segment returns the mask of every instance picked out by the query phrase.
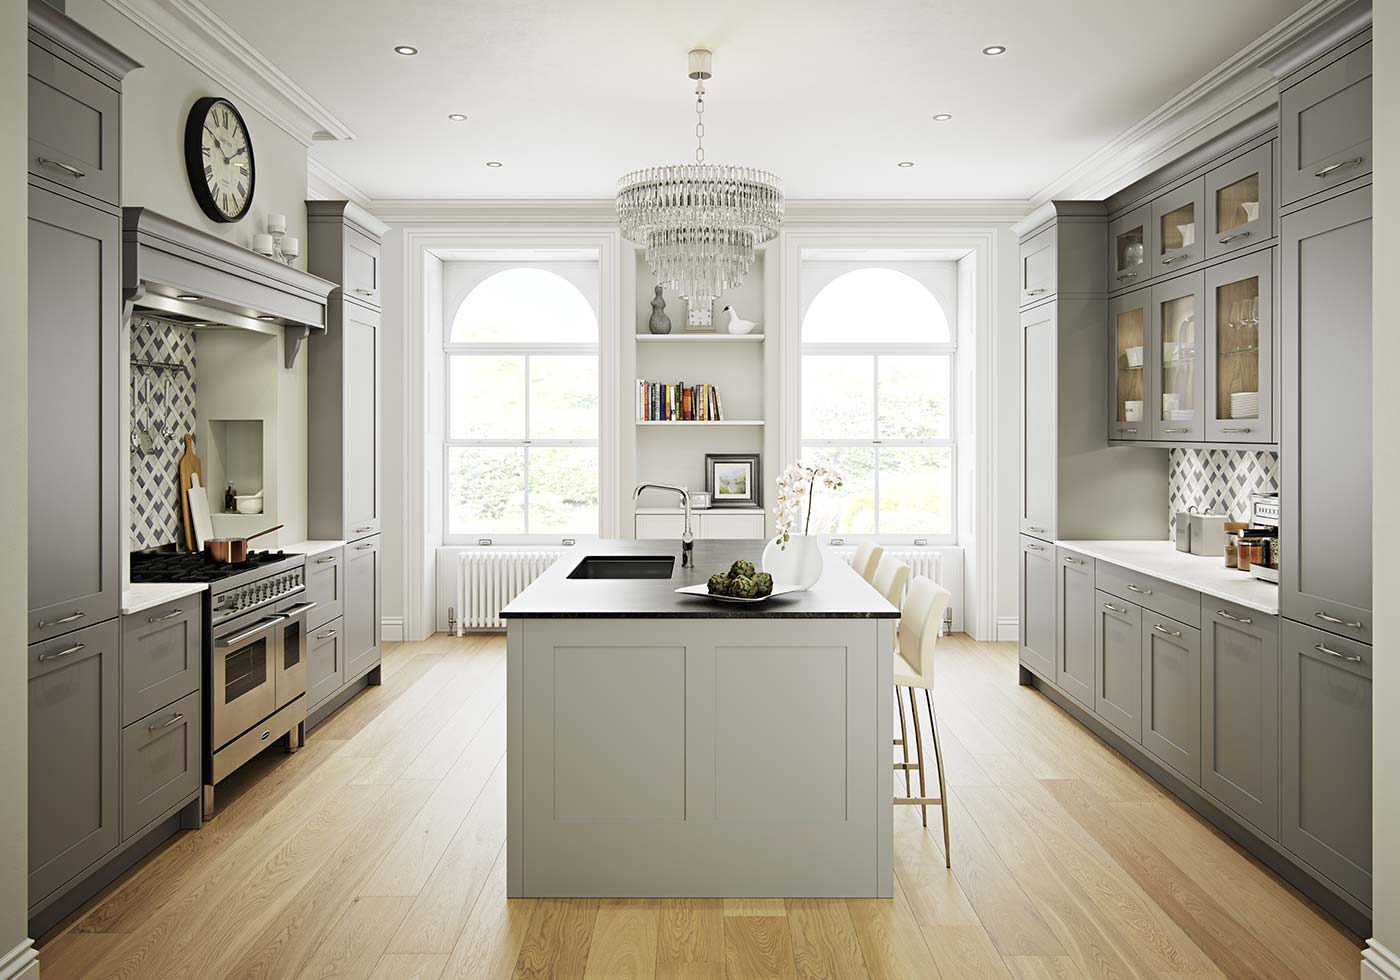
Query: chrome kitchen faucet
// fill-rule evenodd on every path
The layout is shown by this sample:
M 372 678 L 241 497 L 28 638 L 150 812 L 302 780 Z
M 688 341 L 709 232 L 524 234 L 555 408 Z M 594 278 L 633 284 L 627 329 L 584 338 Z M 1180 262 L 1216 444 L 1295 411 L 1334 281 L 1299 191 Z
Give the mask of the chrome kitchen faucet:
M 694 536 L 692 530 L 692 513 L 690 496 L 688 490 L 680 486 L 650 483 L 642 483 L 637 486 L 634 492 L 634 501 L 639 498 L 642 492 L 647 489 L 665 490 L 677 493 L 681 496 L 684 509 L 684 526 L 681 540 L 682 546 L 682 567 L 693 567 L 693 556 Z

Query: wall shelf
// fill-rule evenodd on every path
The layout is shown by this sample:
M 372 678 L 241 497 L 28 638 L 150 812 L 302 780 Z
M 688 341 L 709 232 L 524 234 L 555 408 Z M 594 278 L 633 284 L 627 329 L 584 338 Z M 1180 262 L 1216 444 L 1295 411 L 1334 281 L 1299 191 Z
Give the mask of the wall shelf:
M 686 343 L 699 342 L 708 343 L 745 342 L 760 343 L 764 341 L 766 335 L 762 333 L 754 333 L 738 335 L 715 333 L 711 334 L 701 333 L 679 333 L 662 335 L 642 334 L 636 334 L 636 340 L 640 343 Z
M 753 419 L 733 420 L 645 420 L 637 419 L 636 426 L 677 426 L 681 427 L 738 426 L 764 426 L 766 421 Z

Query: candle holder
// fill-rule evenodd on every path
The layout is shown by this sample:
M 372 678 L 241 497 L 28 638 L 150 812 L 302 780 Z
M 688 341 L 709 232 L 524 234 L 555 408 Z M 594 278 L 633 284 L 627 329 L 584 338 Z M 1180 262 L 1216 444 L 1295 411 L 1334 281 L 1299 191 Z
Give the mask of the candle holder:
M 280 215 L 269 215 L 267 223 L 267 232 L 255 234 L 253 240 L 253 250 L 265 256 L 290 266 L 300 254 L 300 243 L 297 237 L 286 235 L 285 217 Z

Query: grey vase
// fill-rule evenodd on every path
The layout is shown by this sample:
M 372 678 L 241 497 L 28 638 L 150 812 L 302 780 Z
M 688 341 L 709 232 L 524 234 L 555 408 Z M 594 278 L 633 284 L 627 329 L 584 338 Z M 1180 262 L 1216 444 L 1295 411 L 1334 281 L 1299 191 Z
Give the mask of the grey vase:
M 651 333 L 660 335 L 669 334 L 672 328 L 671 320 L 665 312 L 665 301 L 662 295 L 662 286 L 658 284 L 654 289 L 654 297 L 651 301 L 652 311 L 649 321 L 649 329 Z

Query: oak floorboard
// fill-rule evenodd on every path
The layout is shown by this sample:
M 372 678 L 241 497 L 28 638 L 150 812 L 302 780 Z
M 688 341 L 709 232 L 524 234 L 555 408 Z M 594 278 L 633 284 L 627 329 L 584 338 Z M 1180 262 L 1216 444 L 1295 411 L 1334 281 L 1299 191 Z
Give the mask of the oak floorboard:
M 508 980 L 513 973 L 537 900 L 525 899 L 506 899 L 506 859 L 504 845 L 500 850 L 483 888 L 467 916 L 466 923 L 453 948 L 443 975 L 446 980 Z
M 299 974 L 297 980 L 326 980 L 333 977 L 337 980 L 368 980 L 378 965 L 385 945 L 409 908 L 410 902 L 403 897 L 355 897 L 338 921 Z
M 443 973 L 448 959 L 447 954 L 397 954 L 387 953 L 381 956 L 368 980 L 439 980 Z
M 601 905 L 596 914 L 584 976 L 585 980 L 655 980 L 659 919 L 659 907 L 639 904 Z
M 980 924 L 967 925 L 921 926 L 921 931 L 943 980 L 1013 980 L 991 939 Z
M 850 912 L 845 903 L 813 899 L 791 899 L 787 901 L 789 931 L 792 939 L 796 971 L 800 980 L 870 980 Z
M 846 903 L 866 970 L 871 980 L 904 980 L 915 977 L 939 980 L 940 973 L 931 955 L 900 882 L 896 880 L 893 899 L 849 899 Z
M 725 916 L 787 916 L 787 906 L 785 900 L 778 898 L 724 898 L 723 903 L 723 912 Z
M 535 903 L 513 974 L 513 980 L 582 980 L 590 949 L 597 908 L 597 900 L 581 899 L 541 899 Z
M 660 910 L 657 949 L 656 980 L 722 980 L 724 972 L 725 945 L 723 904 L 720 899 L 662 899 Z
M 787 916 L 735 915 L 724 918 L 725 948 L 725 977 L 729 980 L 796 980 L 797 972 L 791 935 Z
M 1028 957 L 1008 957 L 1006 963 L 1015 980 L 1085 980 L 1085 975 L 1079 971 L 1071 957 Z

